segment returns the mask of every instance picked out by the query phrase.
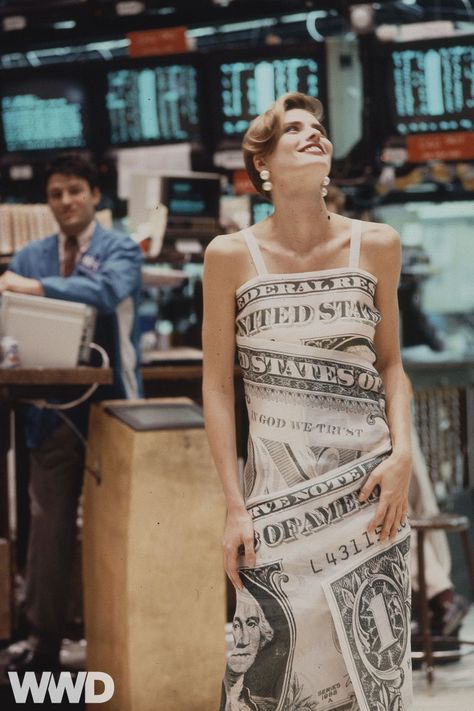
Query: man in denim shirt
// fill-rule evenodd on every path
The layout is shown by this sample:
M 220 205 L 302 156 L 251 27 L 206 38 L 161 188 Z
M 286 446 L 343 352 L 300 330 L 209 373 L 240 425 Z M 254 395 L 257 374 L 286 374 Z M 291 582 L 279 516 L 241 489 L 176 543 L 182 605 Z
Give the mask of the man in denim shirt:
M 60 227 L 59 233 L 30 243 L 13 257 L 9 269 L 0 279 L 0 289 L 85 303 L 98 309 L 94 340 L 108 352 L 113 370 L 113 385 L 98 388 L 94 399 L 141 397 L 139 366 L 137 309 L 141 283 L 142 257 L 139 248 L 129 237 L 113 230 L 106 230 L 95 220 L 95 210 L 100 198 L 97 170 L 89 161 L 78 155 L 69 154 L 56 158 L 47 170 L 46 189 L 48 203 Z M 64 628 L 76 539 L 76 518 L 84 467 L 84 453 L 82 443 L 69 425 L 54 412 L 30 407 L 27 414 L 27 443 L 31 453 L 30 501 L 31 507 L 31 526 L 27 560 L 25 611 L 31 627 L 31 634 L 22 653 L 11 661 L 9 670 L 51 670 L 59 667 L 59 655 Z M 87 403 L 66 412 L 75 428 L 86 435 L 89 408 Z

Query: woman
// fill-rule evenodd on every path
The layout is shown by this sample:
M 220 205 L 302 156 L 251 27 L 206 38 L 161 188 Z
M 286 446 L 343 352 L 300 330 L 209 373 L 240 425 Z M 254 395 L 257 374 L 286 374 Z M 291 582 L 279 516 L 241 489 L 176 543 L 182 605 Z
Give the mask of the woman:
M 243 143 L 247 172 L 258 191 L 272 199 L 275 213 L 249 230 L 216 237 L 206 250 L 204 285 L 204 401 L 207 435 L 228 505 L 224 539 L 225 570 L 240 596 L 255 598 L 274 634 L 238 680 L 227 665 L 220 710 L 265 709 L 296 711 L 330 708 L 375 711 L 410 709 L 411 699 L 409 639 L 409 528 L 405 520 L 410 469 L 410 423 L 409 400 L 399 350 L 397 292 L 400 269 L 400 238 L 389 226 L 356 221 L 328 212 L 324 200 L 333 149 L 321 122 L 323 109 L 319 101 L 299 93 L 286 94 L 251 124 Z M 244 381 L 250 428 L 247 459 L 242 485 L 238 470 L 234 414 L 233 367 L 236 346 Z M 231 655 L 249 655 L 241 635 Z

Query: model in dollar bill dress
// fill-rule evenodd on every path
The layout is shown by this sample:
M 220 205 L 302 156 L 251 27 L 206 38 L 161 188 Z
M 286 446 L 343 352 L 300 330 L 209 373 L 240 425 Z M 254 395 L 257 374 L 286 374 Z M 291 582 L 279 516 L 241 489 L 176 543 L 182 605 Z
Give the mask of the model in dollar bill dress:
M 362 222 L 350 220 L 347 264 L 308 271 L 270 272 L 253 229 L 240 234 L 255 273 L 236 288 L 235 341 L 244 383 L 249 423 L 248 454 L 242 482 L 242 498 L 252 525 L 254 554 L 247 555 L 248 543 L 238 562 L 237 604 L 233 622 L 233 644 L 223 682 L 220 711 L 356 711 L 408 711 L 411 707 L 409 527 L 404 516 L 404 502 L 382 509 L 383 475 L 394 450 L 383 378 L 377 367 L 376 332 L 383 315 L 376 304 L 378 277 L 360 265 Z M 300 145 L 323 144 L 302 118 Z M 210 443 L 221 471 L 222 465 L 210 424 Z M 302 109 L 289 109 L 285 114 L 301 116 Z M 233 502 L 228 484 L 225 495 Z

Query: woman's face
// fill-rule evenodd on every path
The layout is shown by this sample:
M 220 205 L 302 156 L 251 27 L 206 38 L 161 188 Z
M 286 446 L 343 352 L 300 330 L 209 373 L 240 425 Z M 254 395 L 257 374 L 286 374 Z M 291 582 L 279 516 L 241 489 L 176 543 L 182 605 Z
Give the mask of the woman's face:
M 282 133 L 273 152 L 263 160 L 271 175 L 270 179 L 273 183 L 274 189 L 285 183 L 293 185 L 301 180 L 312 187 L 319 186 L 323 178 L 328 175 L 330 171 L 333 148 L 327 136 L 324 128 L 314 115 L 303 109 L 295 108 L 285 112 L 283 122 Z M 262 171 L 263 166 L 258 163 L 257 168 Z

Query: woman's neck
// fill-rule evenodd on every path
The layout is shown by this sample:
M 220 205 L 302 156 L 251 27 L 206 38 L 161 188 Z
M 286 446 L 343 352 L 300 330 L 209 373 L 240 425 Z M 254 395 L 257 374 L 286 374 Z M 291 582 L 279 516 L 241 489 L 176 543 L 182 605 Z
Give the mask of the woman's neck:
M 323 199 L 318 197 L 307 197 L 291 200 L 281 199 L 274 202 L 275 209 L 274 213 L 270 218 L 273 238 L 296 253 L 302 256 L 313 249 L 316 243 L 321 243 L 329 239 L 331 232 L 331 223 L 330 216 Z

